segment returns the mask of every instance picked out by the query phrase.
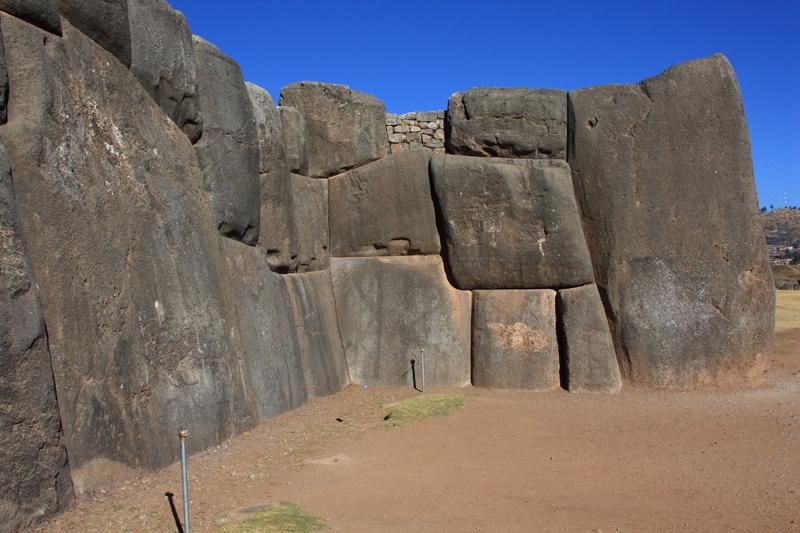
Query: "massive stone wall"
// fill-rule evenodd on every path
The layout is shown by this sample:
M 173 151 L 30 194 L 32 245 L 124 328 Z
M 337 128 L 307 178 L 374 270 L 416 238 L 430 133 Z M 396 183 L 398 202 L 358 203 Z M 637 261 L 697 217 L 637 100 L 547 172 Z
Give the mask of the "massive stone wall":
M 735 76 L 726 60 L 718 56 L 684 64 L 640 84 L 573 91 L 482 88 L 452 95 L 447 111 L 387 117 L 382 101 L 342 85 L 302 82 L 284 88 L 277 107 L 268 92 L 245 81 L 238 65 L 212 44 L 191 35 L 185 19 L 162 0 L 0 2 L 0 151 L 0 403 L 0 520 L 8 530 L 24 529 L 70 505 L 74 495 L 177 460 L 172 437 L 181 426 L 190 431 L 190 452 L 206 448 L 273 416 L 352 383 L 412 386 L 424 351 L 427 385 L 612 392 L 627 384 L 673 388 L 744 381 L 757 366 L 772 331 L 772 289 L 762 238 L 755 231 L 756 202 L 747 129 Z

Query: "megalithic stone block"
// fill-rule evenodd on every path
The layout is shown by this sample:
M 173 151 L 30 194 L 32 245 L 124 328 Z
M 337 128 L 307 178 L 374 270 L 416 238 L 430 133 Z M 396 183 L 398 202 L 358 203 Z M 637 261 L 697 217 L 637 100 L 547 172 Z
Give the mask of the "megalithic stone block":
M 504 389 L 547 390 L 558 388 L 560 383 L 559 366 L 559 349 L 556 325 L 556 291 L 544 290 L 509 290 L 473 291 L 472 344 L 473 386 Z
M 731 65 L 723 55 L 682 63 L 638 84 L 605 86 L 574 91 L 569 94 L 570 130 L 569 160 L 598 284 L 606 303 L 612 332 L 624 376 L 636 385 L 683 388 L 713 383 L 743 382 L 754 375 L 771 340 L 774 320 L 774 289 L 760 225 L 749 138 L 740 91 Z
M 491 157 L 543 159 L 555 158 L 566 159 L 567 130 L 567 95 L 565 91 L 549 89 L 505 88 L 475 88 L 463 93 L 456 93 L 449 98 L 445 127 L 445 141 L 447 153 L 452 154 Z
M 508 289 L 557 288 L 575 286 L 593 281 L 592 266 L 572 188 L 569 167 L 563 160 L 492 159 L 449 155 L 433 155 L 430 166 L 432 182 L 443 233 L 444 253 L 450 278 L 456 287 L 463 289 Z
M 428 172 L 430 152 L 426 150 L 410 150 L 381 159 L 329 179 L 331 244 L 331 253 L 335 256 L 369 256 L 392 255 L 438 254 L 440 246 Z
M 22 235 L 13 189 L 8 154 L 0 145 L 0 503 L 0 524 L 7 531 L 26 530 L 37 524 L 42 518 L 64 510 L 74 499 L 66 450 L 62 442 L 62 431 L 45 324 Z
M 596 285 L 592 284 L 574 288 L 559 290 L 558 295 L 559 326 L 561 337 L 561 349 L 567 388 L 572 392 L 619 392 L 621 385 L 620 374 L 613 343 L 602 302 Z
M 340 391 L 349 381 L 347 366 L 341 338 L 338 327 L 330 271 L 288 275 L 284 278 L 292 305 L 292 314 L 296 330 L 300 352 L 303 363 L 306 388 L 311 396 L 325 396 Z
M 131 66 L 131 38 L 128 14 L 128 0 L 59 0 L 60 13 L 73 26 L 115 56 L 126 67 Z
M 340 328 L 351 379 L 354 383 L 411 387 L 416 376 L 417 387 L 421 386 L 422 350 L 425 350 L 426 386 L 467 386 L 470 381 L 470 334 L 471 292 L 453 289 L 447 281 L 440 256 L 408 256 L 368 258 L 332 258 L 331 273 Z M 413 373 L 411 362 L 413 358 L 415 362 Z
M 329 269 L 329 251 L 328 180 L 321 180 L 293 174 L 283 175 L 272 172 L 263 177 L 263 203 L 262 208 L 264 232 L 261 241 L 261 247 L 266 251 L 268 264 L 273 271 L 282 273 L 308 272 Z
M 377 98 L 341 85 L 312 82 L 299 82 L 284 87 L 281 92 L 280 105 L 293 107 L 299 111 L 305 122 L 306 140 L 305 144 L 306 160 L 298 173 L 311 177 L 327 177 L 381 158 L 387 153 L 387 142 L 385 128 L 385 105 Z
M 59 0 L 0 0 L 0 10 L 56 35 L 61 35 L 62 32 L 59 8 Z
M 290 172 L 297 173 L 307 166 L 306 151 L 306 125 L 303 117 L 298 110 L 293 107 L 282 105 L 277 107 L 279 112 L 283 129 L 284 140 L 284 144 L 286 155 L 286 166 Z
M 204 185 L 211 197 L 218 229 L 223 235 L 252 245 L 258 241 L 260 225 L 259 145 L 253 108 L 238 64 L 212 44 L 194 35 L 193 44 L 198 76 L 198 87 L 200 107 L 203 118 L 203 130 L 201 138 L 195 145 L 205 178 Z
M 192 35 L 184 16 L 163 0 L 128 0 L 128 15 L 131 38 L 131 70 L 162 109 L 190 139 L 194 144 L 202 134 L 202 118 L 199 112 L 196 66 L 192 42 Z

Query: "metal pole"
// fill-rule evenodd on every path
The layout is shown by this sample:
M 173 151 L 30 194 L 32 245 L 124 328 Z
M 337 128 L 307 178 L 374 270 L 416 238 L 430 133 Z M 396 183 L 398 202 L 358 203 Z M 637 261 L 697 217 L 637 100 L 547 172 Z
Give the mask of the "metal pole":
M 181 449 L 181 466 L 182 482 L 183 504 L 183 527 L 184 533 L 190 533 L 189 502 L 188 480 L 187 469 L 186 446 L 186 440 L 188 436 L 188 431 L 184 429 L 179 431 L 178 435 L 180 439 Z
M 421 350 L 422 372 L 422 390 L 424 393 L 425 389 L 425 351 L 423 347 Z

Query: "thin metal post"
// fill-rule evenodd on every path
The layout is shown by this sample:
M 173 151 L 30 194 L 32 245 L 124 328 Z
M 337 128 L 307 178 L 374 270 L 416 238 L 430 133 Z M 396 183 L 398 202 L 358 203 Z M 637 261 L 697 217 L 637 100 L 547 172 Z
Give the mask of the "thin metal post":
M 181 466 L 182 482 L 183 504 L 183 529 L 184 533 L 190 533 L 189 500 L 187 465 L 186 450 L 186 440 L 188 436 L 188 431 L 184 429 L 179 431 L 178 435 L 180 439 L 181 449 Z
M 425 352 L 424 348 L 421 349 L 422 375 L 422 388 L 421 386 L 423 393 L 425 390 Z

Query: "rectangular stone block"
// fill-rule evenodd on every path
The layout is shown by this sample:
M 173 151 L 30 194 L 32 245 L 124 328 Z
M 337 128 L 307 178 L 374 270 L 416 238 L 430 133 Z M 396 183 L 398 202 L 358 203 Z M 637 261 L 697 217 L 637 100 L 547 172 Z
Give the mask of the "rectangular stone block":
M 600 290 L 608 307 L 614 340 L 625 377 L 638 385 L 677 388 L 750 380 L 760 366 L 774 330 L 774 287 L 760 223 L 748 128 L 736 75 L 726 57 L 717 55 L 677 65 L 638 84 L 603 86 L 570 92 L 570 165 Z
M 338 326 L 330 273 L 326 271 L 284 276 L 289 296 L 304 372 L 306 388 L 311 396 L 325 396 L 335 393 L 347 385 L 349 380 L 346 361 Z
M 452 154 L 491 157 L 538 159 L 566 159 L 567 131 L 567 93 L 562 90 L 518 88 L 475 88 L 463 93 L 456 93 L 449 99 L 446 124 L 446 136 L 447 152 Z
M 558 307 L 563 360 L 567 388 L 572 392 L 619 392 L 621 384 L 620 374 L 608 323 L 599 293 L 596 285 L 591 284 L 580 287 L 565 289 L 558 292 Z
M 385 155 L 387 151 L 385 126 L 386 114 L 384 104 L 376 98 L 361 92 L 352 90 L 348 86 L 313 82 L 300 82 L 285 86 L 281 92 L 281 105 L 295 107 L 304 118 L 306 126 L 306 162 L 297 172 L 310 177 L 328 177 L 375 160 Z
M 434 155 L 431 160 L 431 175 L 437 208 L 441 218 L 446 262 L 452 282 L 460 289 L 503 289 L 558 288 L 581 285 L 593 281 L 592 266 L 573 192 L 568 164 L 559 160 L 492 159 L 447 155 Z
M 428 173 L 429 152 L 422 150 L 406 150 L 342 174 L 329 180 L 330 208 L 331 255 L 344 257 L 359 256 L 438 254 L 440 246 Z
M 473 384 L 480 387 L 505 389 L 546 390 L 558 388 L 560 384 L 559 367 L 559 350 L 556 326 L 556 292 L 551 290 L 481 290 L 473 292 L 473 323 L 472 338 Z
M 194 35 L 193 42 L 197 71 L 199 102 L 203 120 L 203 130 L 201 138 L 195 145 L 204 176 L 204 186 L 211 198 L 218 230 L 222 235 L 253 245 L 258 241 L 260 222 L 259 166 L 260 162 L 259 146 L 253 108 L 238 64 L 212 44 Z
M 273 271 L 282 273 L 307 272 L 327 269 L 329 264 L 329 225 L 328 180 L 321 180 L 293 174 L 272 173 L 262 177 L 263 190 L 262 207 L 262 218 L 265 231 L 261 238 L 260 245 L 266 250 L 268 263 Z
M 471 293 L 451 288 L 446 278 L 440 256 L 413 256 L 384 258 L 334 258 L 330 264 L 338 319 L 351 379 L 354 383 L 412 387 L 413 379 L 411 360 L 415 360 L 416 385 L 421 385 L 421 350 L 425 351 L 426 371 L 426 386 L 467 386 L 470 382 L 470 335 Z

